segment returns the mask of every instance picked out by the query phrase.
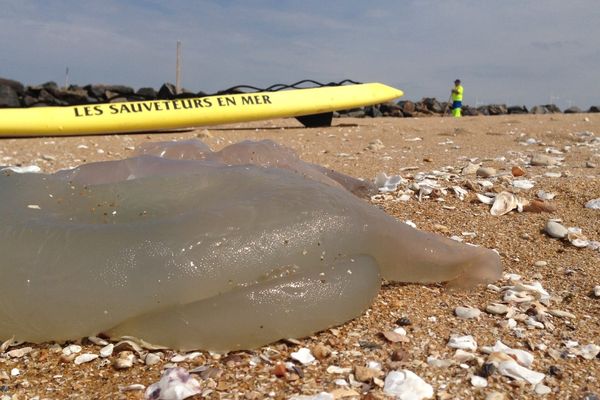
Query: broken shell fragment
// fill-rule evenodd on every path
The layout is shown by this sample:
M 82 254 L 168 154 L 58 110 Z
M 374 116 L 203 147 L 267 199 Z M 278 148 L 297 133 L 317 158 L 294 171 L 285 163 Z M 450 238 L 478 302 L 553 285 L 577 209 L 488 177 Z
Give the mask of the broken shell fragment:
M 118 358 L 114 360 L 113 365 L 114 368 L 118 370 L 127 369 L 133 366 L 133 363 L 135 359 L 135 355 L 130 351 L 123 351 L 119 353 Z
M 589 209 L 600 209 L 600 198 L 599 198 L 588 201 L 585 205 L 585 207 Z
M 542 200 L 535 199 L 523 206 L 523 211 L 528 212 L 534 212 L 538 213 L 545 212 L 551 212 L 549 213 L 556 211 L 556 207 L 553 205 Z
M 514 177 L 518 177 L 523 176 L 526 174 L 526 171 L 522 168 L 519 166 L 513 166 L 511 170 L 511 172 Z
M 475 351 L 477 348 L 477 344 L 473 336 L 469 335 L 462 336 L 452 335 L 449 340 L 447 345 L 452 348 L 459 349 Z

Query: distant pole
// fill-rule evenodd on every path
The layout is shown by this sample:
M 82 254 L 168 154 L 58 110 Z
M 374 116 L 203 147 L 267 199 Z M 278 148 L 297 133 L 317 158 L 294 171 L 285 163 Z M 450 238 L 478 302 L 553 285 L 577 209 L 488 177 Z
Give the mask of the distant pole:
M 181 92 L 181 41 L 178 40 L 177 43 L 176 65 L 176 94 L 182 93 Z
M 69 77 L 69 68 L 67 65 L 65 72 L 65 89 L 69 88 L 68 87 Z

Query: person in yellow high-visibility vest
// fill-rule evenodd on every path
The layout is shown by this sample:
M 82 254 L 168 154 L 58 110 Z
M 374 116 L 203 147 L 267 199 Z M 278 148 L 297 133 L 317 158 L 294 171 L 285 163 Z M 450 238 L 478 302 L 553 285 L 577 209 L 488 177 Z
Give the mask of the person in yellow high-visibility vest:
M 455 117 L 461 117 L 462 106 L 463 94 L 463 88 L 459 79 L 455 79 L 454 86 L 451 91 L 452 107 L 452 115 Z

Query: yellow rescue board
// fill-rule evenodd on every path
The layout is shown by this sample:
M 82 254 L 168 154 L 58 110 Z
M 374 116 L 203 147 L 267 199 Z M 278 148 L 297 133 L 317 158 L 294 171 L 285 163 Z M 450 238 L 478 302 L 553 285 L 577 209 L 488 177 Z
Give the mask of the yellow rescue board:
M 127 102 L 59 107 L 44 107 L 9 109 L 0 109 L 0 137 L 59 136 L 135 132 L 192 127 L 316 114 L 382 103 L 403 96 L 403 91 L 378 83 L 354 84 L 353 85 L 242 94 L 210 96 L 199 98 Z

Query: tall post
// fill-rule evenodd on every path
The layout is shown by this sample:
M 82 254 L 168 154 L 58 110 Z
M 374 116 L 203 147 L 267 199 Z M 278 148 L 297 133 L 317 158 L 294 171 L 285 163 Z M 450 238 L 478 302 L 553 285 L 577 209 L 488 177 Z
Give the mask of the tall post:
M 68 84 L 69 80 L 69 68 L 67 65 L 65 72 L 65 89 L 68 89 L 69 83 Z
M 176 65 L 176 94 L 182 93 L 181 92 L 181 41 L 178 40 L 177 43 Z

